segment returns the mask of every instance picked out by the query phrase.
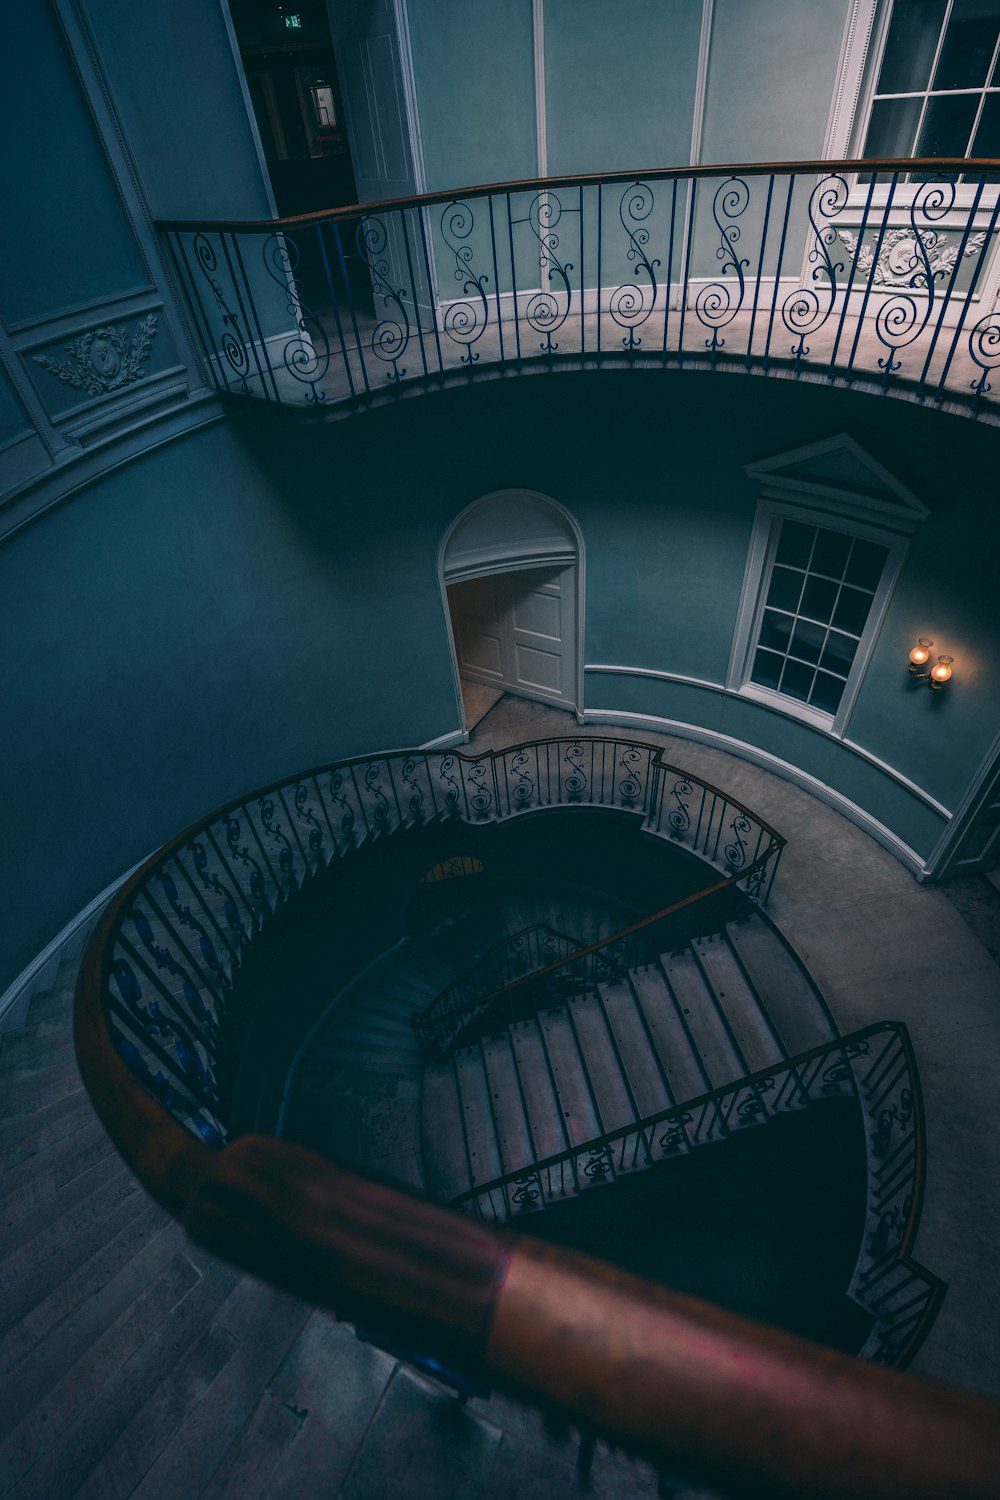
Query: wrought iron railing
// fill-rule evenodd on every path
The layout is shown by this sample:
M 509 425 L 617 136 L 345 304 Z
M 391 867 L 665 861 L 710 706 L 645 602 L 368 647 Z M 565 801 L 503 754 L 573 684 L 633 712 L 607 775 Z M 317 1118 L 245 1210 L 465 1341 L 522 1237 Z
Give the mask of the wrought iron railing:
M 222 391 L 321 409 L 344 401 L 369 400 L 406 382 L 463 379 L 490 365 L 659 362 L 822 377 L 985 413 L 993 400 L 991 377 L 1000 364 L 1000 313 L 994 306 L 1000 197 L 997 162 L 939 159 L 814 162 L 699 167 L 482 185 L 261 223 L 171 221 L 161 224 L 211 381 Z
M 272 913 L 323 866 L 395 828 L 438 816 L 474 821 L 587 800 L 579 772 L 589 756 L 606 774 L 589 777 L 589 800 L 646 813 L 665 804 L 656 750 L 626 742 L 566 740 L 505 750 L 480 758 L 418 754 L 360 759 L 329 766 L 230 804 L 173 841 L 126 882 L 105 911 L 84 956 L 77 988 L 75 1036 L 84 1082 L 111 1137 L 140 1180 L 200 1244 L 249 1271 L 362 1325 L 382 1340 L 504 1387 L 650 1456 L 669 1470 L 736 1496 L 867 1496 L 872 1500 L 991 1496 L 1000 1459 L 1000 1426 L 995 1404 L 858 1363 L 566 1251 L 558 1251 L 359 1176 L 324 1156 L 271 1136 L 247 1135 L 226 1143 L 225 1105 L 212 1072 L 219 1031 L 242 951 Z M 886 1209 L 894 1206 L 898 1157 L 891 1138 L 883 1155 Z M 907 1113 L 887 1060 L 879 1107 Z M 873 1296 L 884 1283 L 881 1264 L 868 1279 Z
M 874 1320 L 861 1354 L 875 1362 L 903 1367 L 913 1358 L 943 1299 L 945 1285 L 908 1256 L 921 1212 L 924 1172 L 924 1129 L 919 1081 L 908 1033 L 902 1023 L 876 1023 L 802 1053 L 793 1058 L 480 1185 L 457 1197 L 450 1205 L 490 1222 L 504 1222 L 537 1212 L 595 1185 L 609 1185 L 630 1173 L 724 1139 L 747 1126 L 833 1098 L 855 1095 L 864 1113 L 868 1161 L 865 1229 L 848 1293 Z

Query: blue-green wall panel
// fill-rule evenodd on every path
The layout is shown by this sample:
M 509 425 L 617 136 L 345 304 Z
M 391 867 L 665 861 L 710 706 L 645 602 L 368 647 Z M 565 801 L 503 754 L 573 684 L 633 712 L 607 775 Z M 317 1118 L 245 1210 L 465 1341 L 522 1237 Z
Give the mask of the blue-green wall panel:
M 4 17 L 5 58 L 4 86 L 0 93 L 0 136 L 8 145 L 0 163 L 0 184 L 6 229 L 0 240 L 0 313 L 8 325 L 19 324 L 138 289 L 149 281 L 116 186 L 61 35 L 45 2 L 13 6 Z
M 507 0 L 500 6 L 492 0 L 410 0 L 407 6 L 427 187 L 430 191 L 537 176 L 537 164 L 531 0 Z
M 544 44 L 548 165 L 551 174 L 563 174 L 683 166 L 689 162 L 702 9 L 701 0 L 633 0 L 625 7 L 608 5 L 605 0 L 544 0 Z
M 19 437 L 28 435 L 35 430 L 29 421 L 14 387 L 5 369 L 0 365 L 0 448 Z

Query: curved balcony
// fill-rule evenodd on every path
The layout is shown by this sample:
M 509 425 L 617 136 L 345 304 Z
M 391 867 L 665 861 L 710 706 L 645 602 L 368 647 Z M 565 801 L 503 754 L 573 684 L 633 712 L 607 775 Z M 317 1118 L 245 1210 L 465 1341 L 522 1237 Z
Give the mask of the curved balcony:
M 716 369 L 834 383 L 997 421 L 993 375 L 1000 362 L 1000 314 L 995 310 L 999 164 L 988 160 L 877 160 L 704 167 L 517 181 L 418 196 L 273 222 L 163 222 L 164 233 L 210 379 L 219 391 L 320 412 L 376 403 L 392 395 L 516 372 L 601 367 Z
M 747 808 L 665 762 L 654 746 L 574 738 L 516 746 L 476 757 L 413 753 L 332 764 L 229 805 L 174 840 L 129 880 L 107 910 L 85 956 L 77 991 L 76 1038 L 84 1078 L 103 1123 L 145 1186 L 201 1245 L 374 1331 L 397 1349 L 417 1350 L 473 1379 L 490 1379 L 688 1474 L 738 1495 L 987 1496 L 995 1481 L 998 1425 L 992 1404 L 860 1364 L 639 1281 L 577 1254 L 556 1252 L 372 1181 L 301 1146 L 256 1134 L 233 1139 L 215 1062 L 234 974 L 255 937 L 321 870 L 400 830 L 440 818 L 473 824 L 583 803 L 633 812 L 653 834 L 687 843 L 716 873 L 703 895 L 764 900 L 783 840 Z M 897 1027 L 874 1026 L 710 1099 L 695 1101 L 702 1116 L 747 1121 L 780 1098 L 854 1087 L 873 1124 L 868 1232 L 855 1287 L 888 1315 L 871 1349 L 873 1359 L 891 1362 L 911 1351 L 941 1293 L 930 1277 L 915 1292 L 909 1260 L 922 1168 L 919 1098 L 905 1037 Z M 648 1136 L 662 1126 L 702 1128 L 672 1115 L 643 1122 L 613 1150 L 646 1150 Z M 677 791 L 700 815 L 677 819 Z M 647 920 L 661 924 L 691 899 Z

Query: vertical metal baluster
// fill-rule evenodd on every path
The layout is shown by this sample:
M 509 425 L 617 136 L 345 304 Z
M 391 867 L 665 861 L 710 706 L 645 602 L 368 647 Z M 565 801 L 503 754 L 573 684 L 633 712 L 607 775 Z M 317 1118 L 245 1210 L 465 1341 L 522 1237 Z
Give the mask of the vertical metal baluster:
M 206 327 L 210 347 L 214 349 L 215 341 L 212 335 L 212 325 L 204 306 L 199 288 L 190 267 L 182 239 L 177 238 L 189 279 Z M 210 369 L 218 389 L 232 390 L 230 379 L 224 367 L 224 352 L 220 348 L 208 356 Z M 217 369 L 221 372 L 225 385 L 220 381 Z
M 500 288 L 493 202 L 493 196 L 489 195 L 487 200 L 488 208 L 494 281 L 494 293 L 496 305 L 500 361 L 504 363 L 506 358 L 504 340 Z
M 769 369 L 771 343 L 774 321 L 780 290 L 780 280 L 795 181 L 794 175 L 789 175 L 782 228 L 779 245 L 773 292 L 762 367 L 765 372 Z
M 505 194 L 506 202 L 509 247 L 511 267 L 511 278 L 515 328 L 515 341 L 517 360 L 521 359 L 521 351 L 517 289 L 512 214 L 510 196 L 509 192 Z
M 330 295 L 332 308 L 340 341 L 342 356 L 351 396 L 357 394 L 343 329 L 338 300 L 329 262 L 322 225 L 316 225 L 316 231 L 325 277 Z
M 667 276 L 666 281 L 666 300 L 663 339 L 663 353 L 666 354 L 668 346 L 668 335 L 670 312 L 670 302 L 672 294 L 672 275 L 675 235 L 675 225 L 678 179 L 674 177 L 672 186 L 670 224 L 668 244 Z
M 420 231 L 423 259 L 427 281 L 432 327 L 437 353 L 439 371 L 444 371 L 443 358 L 438 326 L 439 299 L 431 267 L 427 230 L 428 209 L 418 208 L 416 213 Z
M 210 348 L 211 340 L 211 330 L 199 292 L 190 270 L 179 232 L 173 231 L 167 235 L 168 246 L 180 287 L 184 295 L 192 314 L 192 323 L 203 351 L 211 378 L 217 389 L 221 390 L 224 388 L 215 367 L 215 360 Z M 195 301 L 188 295 L 184 277 L 178 257 L 176 245 L 180 247 Z M 209 337 L 207 342 L 196 312 L 199 311 Z
M 424 345 L 424 338 L 417 296 L 417 288 L 413 270 L 410 239 L 406 223 L 406 209 L 397 210 L 400 224 L 401 224 L 415 320 L 417 329 L 418 343 L 425 376 L 429 373 Z
M 603 284 L 602 269 L 603 260 L 602 239 L 602 202 L 603 198 L 602 189 L 602 184 L 598 182 L 597 191 L 597 293 L 597 328 L 596 349 L 600 355 L 602 344 L 602 288 Z
M 868 218 L 875 186 L 877 173 L 872 172 L 850 273 L 844 295 L 844 301 L 838 325 L 837 333 L 832 350 L 828 377 L 833 378 L 834 368 L 849 304 L 849 300 L 857 270 L 867 228 Z
M 580 318 L 581 356 L 585 351 L 585 302 L 586 286 L 584 270 L 584 190 L 581 182 L 578 191 L 579 236 L 580 303 Z
M 987 248 L 991 243 L 1000 215 L 1000 191 L 998 191 L 997 200 L 990 218 L 982 253 L 978 259 L 966 296 L 961 316 L 956 326 L 955 333 L 943 371 L 941 378 L 933 399 L 938 400 L 942 399 L 946 380 L 974 293 L 984 264 L 987 258 Z M 982 391 L 977 390 L 973 403 L 973 410 L 977 410 Z
M 872 265 L 865 290 L 847 368 L 847 376 L 848 382 L 853 376 L 854 362 L 863 326 L 863 322 L 873 286 L 899 175 L 898 171 L 893 173 L 886 202 L 882 212 L 882 219 L 873 255 Z
M 746 367 L 750 370 L 752 362 L 752 347 L 765 257 L 767 236 L 775 181 L 773 172 L 769 179 L 762 230 L 757 272 L 751 316 L 748 334 L 746 356 Z
M 224 233 L 220 232 L 220 240 L 242 320 L 247 333 L 251 350 L 261 383 L 261 392 L 269 402 L 271 398 L 267 393 L 267 386 L 258 348 L 258 343 L 253 337 L 242 294 Z M 267 361 L 267 365 L 273 384 L 274 374 L 266 349 L 266 343 L 261 337 L 260 349 Z M 230 239 L 235 246 L 235 235 L 230 231 Z M 280 397 L 275 386 L 275 397 L 280 401 Z
M 259 343 L 271 380 L 275 400 L 280 402 L 280 397 L 274 373 L 267 350 L 267 343 L 260 320 L 237 237 L 234 232 L 231 236 L 234 254 L 238 263 L 247 294 L 247 300 L 251 309 Z
M 922 394 L 929 368 L 943 324 L 945 313 L 950 302 L 978 208 L 985 186 L 985 181 L 981 180 L 977 187 L 973 203 L 968 210 L 965 226 L 942 302 L 941 310 L 930 341 L 927 355 L 919 379 L 916 392 L 918 397 Z M 982 247 L 985 254 L 988 242 Z
M 685 228 L 684 262 L 683 281 L 681 292 L 680 318 L 678 348 L 677 352 L 679 360 L 683 353 L 684 330 L 689 287 L 690 267 L 693 248 L 694 228 L 694 212 L 698 179 L 693 177 L 689 179 L 690 190 Z
M 363 381 L 366 393 L 370 393 L 370 386 L 355 309 L 353 293 L 351 289 L 342 240 L 339 221 L 334 221 L 333 227 L 339 265 L 347 299 L 351 322 L 356 343 L 356 348 L 360 363 Z

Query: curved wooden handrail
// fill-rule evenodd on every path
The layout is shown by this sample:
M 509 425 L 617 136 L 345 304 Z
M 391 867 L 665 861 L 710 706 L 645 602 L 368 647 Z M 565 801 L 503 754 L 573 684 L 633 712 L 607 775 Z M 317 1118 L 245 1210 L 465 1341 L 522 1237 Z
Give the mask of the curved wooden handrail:
M 240 1267 L 406 1345 L 492 1379 L 514 1392 L 594 1426 L 684 1475 L 721 1486 L 736 1496 L 870 1500 L 984 1500 L 995 1493 L 1000 1463 L 1000 1407 L 976 1397 L 871 1367 L 627 1275 L 580 1254 L 559 1252 L 507 1231 L 500 1231 L 349 1171 L 325 1156 L 274 1138 L 247 1135 L 216 1151 L 190 1134 L 149 1095 L 114 1048 L 102 1006 L 115 927 L 152 870 L 192 834 L 191 830 L 170 843 L 127 880 L 105 913 L 87 948 L 76 991 L 75 1034 L 83 1080 L 113 1141 L 148 1191 L 186 1226 L 193 1239 Z
M 663 181 L 714 178 L 735 175 L 752 177 L 841 172 L 995 173 L 1000 171 L 1000 160 L 981 158 L 854 158 L 837 160 L 817 159 L 790 162 L 693 165 L 681 167 L 525 178 L 379 200 L 305 214 L 265 220 L 157 220 L 155 227 L 164 232 L 224 231 L 269 232 L 307 228 L 319 224 L 349 221 L 371 213 L 428 207 L 465 198 L 593 186 L 636 181 Z

